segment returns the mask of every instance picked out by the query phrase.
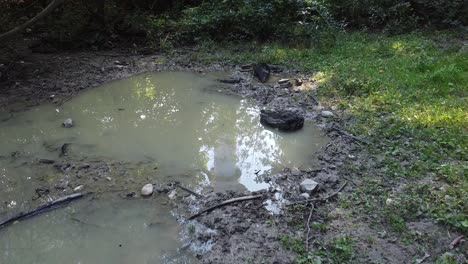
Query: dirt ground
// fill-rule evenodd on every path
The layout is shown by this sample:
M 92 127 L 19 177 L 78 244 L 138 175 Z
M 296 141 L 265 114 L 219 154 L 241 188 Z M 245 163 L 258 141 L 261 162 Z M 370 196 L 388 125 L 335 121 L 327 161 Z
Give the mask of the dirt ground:
M 370 216 L 353 214 L 353 208 L 343 208 L 338 201 L 343 194 L 352 193 L 355 187 L 362 184 L 361 179 L 350 178 L 339 169 L 346 163 L 358 164 L 371 169 L 375 158 L 366 153 L 365 143 L 341 130 L 342 124 L 349 121 L 343 113 L 330 107 L 335 114 L 335 118 L 326 118 L 319 115 L 323 108 L 309 92 L 303 91 L 301 87 L 314 87 L 307 79 L 304 84 L 296 89 L 281 89 L 274 83 L 261 84 L 255 81 L 251 72 L 242 70 L 240 65 L 232 65 L 222 62 L 211 65 L 204 65 L 190 61 L 190 51 L 175 52 L 170 56 L 158 54 L 150 55 L 140 55 L 122 51 L 104 52 L 62 52 L 46 54 L 28 52 L 15 57 L 14 61 L 3 61 L 0 89 L 0 121 L 10 118 L 17 111 L 22 111 L 42 103 L 62 104 L 79 93 L 110 81 L 147 71 L 166 71 L 170 70 L 198 72 L 223 71 L 231 72 L 241 82 L 231 85 L 227 92 L 255 99 L 260 105 L 276 108 L 298 108 L 305 112 L 306 118 L 315 122 L 331 140 L 319 153 L 319 161 L 313 170 L 303 171 L 286 169 L 283 173 L 268 176 L 263 180 L 271 184 L 270 189 L 255 193 L 216 193 L 206 190 L 204 199 L 193 196 L 171 186 L 161 187 L 160 193 L 175 195 L 172 200 L 180 223 L 185 225 L 183 239 L 186 244 L 185 250 L 192 250 L 202 263 L 294 263 L 299 255 L 303 256 L 292 241 L 301 240 L 300 247 L 306 246 L 313 252 L 326 252 L 321 255 L 310 254 L 302 263 L 316 263 L 320 256 L 323 263 L 336 262 L 331 254 L 336 248 L 333 243 L 344 236 L 353 240 L 352 257 L 345 262 L 362 263 L 431 263 L 431 258 L 424 259 L 425 253 L 436 255 L 444 251 L 456 235 L 425 218 L 409 225 L 422 239 L 408 243 L 397 234 L 385 230 L 369 221 Z M 263 194 L 261 198 L 233 204 L 216 209 L 193 220 L 186 220 L 190 214 L 227 199 L 254 194 Z M 71 170 L 78 174 L 91 175 L 104 168 L 102 163 L 94 164 L 84 161 L 70 165 L 70 161 L 63 160 L 54 162 L 60 169 Z M 304 179 L 312 179 L 320 183 L 320 188 L 311 198 L 316 200 L 307 203 L 301 200 L 299 184 Z M 302 77 L 299 72 L 278 69 L 276 76 Z M 266 203 L 280 210 L 267 210 Z M 126 193 L 137 187 L 136 183 L 126 189 Z M 328 227 L 310 229 L 311 225 Z M 460 256 L 461 263 L 467 259 Z M 113 163 L 107 166 L 121 166 Z M 68 183 L 75 186 L 80 183 Z

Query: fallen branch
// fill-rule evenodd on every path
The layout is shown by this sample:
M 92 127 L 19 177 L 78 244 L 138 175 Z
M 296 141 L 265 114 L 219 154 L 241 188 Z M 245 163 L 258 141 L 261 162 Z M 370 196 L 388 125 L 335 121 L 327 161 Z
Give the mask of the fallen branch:
M 301 203 L 317 202 L 321 202 L 326 201 L 332 198 L 338 194 L 338 193 L 342 191 L 347 184 L 347 182 L 345 182 L 338 190 L 331 194 L 325 197 L 320 198 L 316 198 L 299 201 L 298 201 L 288 204 L 288 206 Z
M 307 253 L 309 249 L 309 238 L 311 230 L 310 225 L 310 223 L 312 215 L 314 209 L 314 205 L 312 203 L 308 218 L 307 223 L 307 234 L 305 238 L 305 249 Z
M 178 187 L 183 190 L 199 198 L 206 198 L 206 197 L 191 190 L 177 183 L 174 183 L 175 186 Z
M 465 235 L 461 235 L 457 237 L 450 243 L 449 248 L 449 249 L 453 249 L 454 248 L 463 240 L 464 236 Z
M 189 217 L 188 220 L 191 220 L 207 212 L 209 212 L 217 208 L 230 204 L 237 202 L 245 201 L 250 200 L 257 199 L 263 197 L 263 195 L 255 195 L 253 196 L 245 196 L 231 199 L 227 200 L 215 205 L 201 211 Z
M 53 201 L 41 206 L 37 207 L 37 208 L 27 212 L 22 212 L 2 222 L 0 222 L 0 228 L 2 228 L 6 225 L 25 218 L 34 216 L 44 212 L 50 209 L 55 209 L 54 207 L 73 200 L 78 199 L 83 197 L 83 193 L 76 193 L 61 198 Z
M 7 32 L 0 35 L 0 42 L 4 41 L 5 40 L 14 35 L 23 31 L 30 26 L 34 24 L 43 18 L 47 16 L 52 13 L 53 10 L 59 6 L 65 1 L 63 0 L 53 0 L 49 5 L 38 14 L 34 17 L 25 23 Z
M 422 258 L 416 259 L 416 263 L 419 264 L 423 263 L 424 261 L 430 257 L 430 254 L 427 252 L 425 252 L 424 256 Z

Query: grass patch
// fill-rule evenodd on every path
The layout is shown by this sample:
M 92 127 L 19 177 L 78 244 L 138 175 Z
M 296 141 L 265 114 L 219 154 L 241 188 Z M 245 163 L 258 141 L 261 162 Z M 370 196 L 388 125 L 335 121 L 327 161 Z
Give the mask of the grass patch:
M 284 248 L 294 252 L 298 255 L 295 261 L 296 264 L 309 264 L 332 263 L 350 263 L 354 255 L 354 243 L 348 236 L 339 237 L 333 240 L 326 243 L 318 243 L 314 246 L 315 250 L 305 251 L 303 239 L 300 239 L 289 236 L 284 236 L 281 238 L 281 242 Z
M 225 59 L 234 63 L 249 63 L 261 61 L 313 72 L 309 77 L 319 84 L 318 94 L 322 101 L 332 100 L 353 117 L 353 122 L 347 122 L 348 130 L 355 134 L 365 137 L 373 143 L 368 151 L 380 159 L 377 172 L 349 171 L 357 177 L 367 176 L 366 184 L 355 198 L 369 211 L 373 210 L 382 213 L 376 216 L 386 218 L 395 231 L 405 230 L 405 221 L 421 216 L 429 216 L 439 222 L 461 231 L 468 232 L 468 163 L 467 159 L 468 133 L 468 50 L 463 38 L 452 32 L 433 32 L 428 34 L 418 33 L 397 36 L 357 33 L 338 35 L 334 47 L 313 49 L 287 47 L 276 44 L 256 44 L 218 48 L 212 43 L 203 44 L 191 59 L 208 63 Z M 405 182 L 403 192 L 393 193 L 391 186 L 395 186 Z M 392 195 L 394 203 L 385 206 L 385 199 Z

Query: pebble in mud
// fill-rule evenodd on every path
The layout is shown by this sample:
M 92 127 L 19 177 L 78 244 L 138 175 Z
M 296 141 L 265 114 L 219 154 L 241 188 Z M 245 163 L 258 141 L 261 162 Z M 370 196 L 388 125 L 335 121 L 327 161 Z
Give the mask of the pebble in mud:
M 293 86 L 289 79 L 281 79 L 278 81 L 278 85 L 279 84 L 281 88 L 292 88 Z
M 75 192 L 78 192 L 82 190 L 83 190 L 84 186 L 85 185 L 80 185 L 76 187 L 72 190 Z
M 147 184 L 143 186 L 141 190 L 141 195 L 145 196 L 149 196 L 152 195 L 153 191 L 153 185 L 151 184 Z
M 176 198 L 177 194 L 176 190 L 172 190 L 168 195 L 168 198 L 172 200 Z
M 317 190 L 319 185 L 318 183 L 310 179 L 304 179 L 300 184 L 300 191 L 304 193 L 309 193 L 309 194 Z
M 333 117 L 334 117 L 334 116 L 333 112 L 329 111 L 322 111 L 321 114 L 321 116 L 326 118 Z
M 63 124 L 62 122 L 63 127 L 68 128 L 74 127 L 73 126 L 73 120 L 70 118 L 66 118 L 68 119 L 64 120 Z

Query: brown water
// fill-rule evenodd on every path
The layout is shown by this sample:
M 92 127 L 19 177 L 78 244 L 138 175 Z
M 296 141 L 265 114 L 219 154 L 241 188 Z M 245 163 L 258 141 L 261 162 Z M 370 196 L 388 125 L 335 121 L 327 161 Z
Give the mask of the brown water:
M 264 128 L 259 122 L 259 109 L 251 102 L 219 93 L 220 84 L 212 77 L 180 72 L 148 73 L 113 82 L 91 90 L 67 102 L 63 106 L 44 105 L 23 113 L 16 114 L 12 119 L 0 123 L 0 157 L 0 199 L 5 203 L 3 207 L 7 214 L 23 208 L 34 194 L 34 189 L 42 183 L 37 180 L 44 174 L 52 174 L 51 169 L 20 166 L 23 160 L 42 158 L 58 158 L 57 153 L 49 150 L 69 143 L 68 159 L 98 159 L 128 162 L 145 162 L 157 169 L 153 172 L 131 174 L 140 183 L 178 180 L 196 190 L 212 185 L 216 190 L 237 189 L 259 190 L 270 186 L 259 179 L 260 175 L 274 173 L 286 167 L 307 169 L 314 161 L 314 152 L 326 142 L 314 124 L 306 123 L 302 130 L 294 133 L 284 133 Z M 51 212 L 0 230 L 0 247 L 5 249 L 0 254 L 0 263 L 172 263 L 185 263 L 190 261 L 176 249 L 181 247 L 178 237 L 178 226 L 169 209 L 154 199 L 121 202 L 121 198 L 110 196 L 91 201 L 84 200 L 57 211 Z M 63 128 L 61 124 L 65 118 L 72 118 L 76 125 L 71 128 Z M 22 157 L 12 161 L 11 154 L 17 150 Z M 76 215 L 84 221 L 73 220 L 71 215 Z M 150 225 L 151 221 L 162 224 Z

